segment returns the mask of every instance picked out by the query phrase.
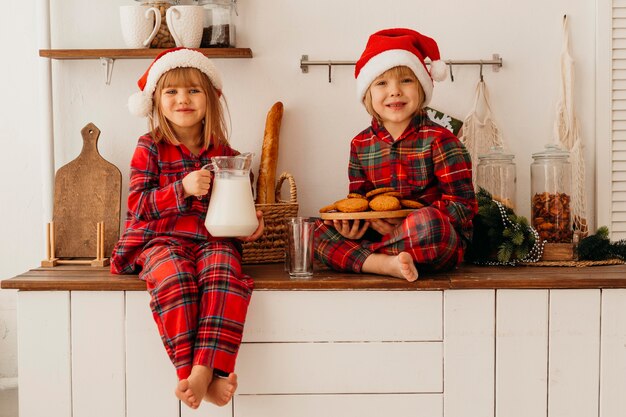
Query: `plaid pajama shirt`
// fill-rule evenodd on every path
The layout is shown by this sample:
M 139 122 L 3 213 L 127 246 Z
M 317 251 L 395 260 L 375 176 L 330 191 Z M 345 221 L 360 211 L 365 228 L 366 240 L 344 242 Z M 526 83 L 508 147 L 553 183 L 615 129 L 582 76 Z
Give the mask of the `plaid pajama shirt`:
M 373 118 L 371 126 L 356 136 L 351 143 L 348 173 L 350 183 L 348 192 L 364 194 L 376 188 L 391 187 L 402 193 L 403 197 L 419 201 L 425 206 L 415 211 L 390 233 L 382 236 L 371 229 L 359 240 L 347 240 L 333 228 L 318 220 L 316 230 L 316 257 L 335 270 L 360 272 L 364 261 L 372 253 L 398 254 L 403 251 L 409 252 L 421 270 L 443 270 L 452 268 L 462 261 L 466 243 L 471 240 L 472 228 L 471 220 L 478 210 L 472 183 L 471 161 L 465 147 L 450 131 L 429 120 L 423 111 L 413 119 L 403 134 L 396 140 Z
M 164 345 L 180 379 L 187 378 L 193 365 L 200 364 L 225 372 L 233 372 L 253 286 L 253 280 L 241 271 L 241 245 L 234 239 L 213 238 L 203 226 L 209 198 L 184 198 L 183 177 L 210 162 L 210 157 L 220 155 L 231 156 L 239 153 L 226 145 L 212 146 L 195 156 L 184 145 L 176 146 L 163 141 L 155 143 L 150 135 L 140 137 L 131 161 L 130 188 L 128 199 L 128 210 L 124 233 L 116 245 L 111 258 L 111 271 L 116 274 L 137 273 L 145 281 L 151 296 L 150 306 Z

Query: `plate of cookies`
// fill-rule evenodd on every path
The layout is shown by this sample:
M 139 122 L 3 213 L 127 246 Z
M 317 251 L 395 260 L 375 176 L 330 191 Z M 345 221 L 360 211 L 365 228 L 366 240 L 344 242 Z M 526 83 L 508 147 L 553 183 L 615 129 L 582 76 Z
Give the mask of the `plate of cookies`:
M 408 216 L 414 210 L 425 206 L 417 201 L 403 198 L 401 193 L 390 187 L 382 187 L 371 191 L 364 195 L 356 193 L 351 193 L 345 198 L 323 207 L 319 210 L 321 218 L 327 220 L 343 220 L 364 219 L 387 218 L 399 218 Z

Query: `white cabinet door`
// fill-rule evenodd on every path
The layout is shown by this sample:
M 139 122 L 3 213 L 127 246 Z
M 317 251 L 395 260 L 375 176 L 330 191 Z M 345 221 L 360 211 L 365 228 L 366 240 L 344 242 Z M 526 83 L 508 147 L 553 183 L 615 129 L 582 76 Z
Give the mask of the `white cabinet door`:
M 442 393 L 442 342 L 405 342 L 399 343 L 367 342 L 363 343 L 260 343 L 242 345 L 238 361 L 239 385 L 238 394 L 291 394 L 350 393 Z
M 494 339 L 495 323 L 495 290 L 454 290 L 444 292 L 444 416 L 449 417 L 465 417 L 469 416 L 492 417 L 494 412 L 494 371 L 495 343 Z
M 496 388 L 495 396 L 496 417 L 545 417 L 547 406 L 547 376 L 548 338 L 548 290 L 497 290 L 496 297 Z
M 73 291 L 71 295 L 72 385 L 73 417 L 125 417 L 125 391 L 124 299 L 124 292 Z
M 626 416 L 626 373 L 626 289 L 613 289 L 609 290 L 602 290 L 601 356 L 600 405 L 600 417 L 621 417 Z
M 19 413 L 20 417 L 72 417 L 71 359 L 70 352 L 70 295 L 68 291 L 51 292 L 19 291 L 17 324 L 18 330 L 18 364 L 19 374 L 18 379 Z
M 253 293 L 244 332 L 244 342 L 303 342 L 326 341 L 442 341 L 442 291 L 258 291 Z
M 174 389 L 177 383 L 177 379 L 174 367 L 169 358 L 162 343 L 149 306 L 150 298 L 147 292 L 129 292 L 126 295 L 126 375 L 127 417 L 173 417 L 179 415 L 179 402 L 174 393 Z
M 587 417 L 598 416 L 599 391 L 600 387 L 599 375 L 600 351 L 600 290 L 550 290 L 549 362 L 548 417 Z

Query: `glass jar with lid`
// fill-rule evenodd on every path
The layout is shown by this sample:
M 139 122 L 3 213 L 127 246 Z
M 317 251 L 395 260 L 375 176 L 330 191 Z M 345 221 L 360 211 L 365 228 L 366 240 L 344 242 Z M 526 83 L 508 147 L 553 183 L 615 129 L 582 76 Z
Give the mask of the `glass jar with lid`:
M 569 152 L 556 145 L 546 145 L 545 150 L 532 155 L 533 159 L 531 166 L 531 219 L 533 227 L 537 230 L 541 239 L 551 243 L 571 243 L 573 239 L 571 207 L 571 193 L 572 187 L 571 166 L 569 162 Z
M 486 190 L 492 195 L 493 199 L 500 202 L 511 209 L 515 209 L 516 181 L 516 167 L 514 161 L 514 155 L 505 153 L 503 147 L 499 146 L 490 147 L 489 153 L 478 156 L 479 162 L 476 168 L 476 185 Z
M 203 34 L 201 44 L 201 48 L 212 48 L 235 47 L 235 32 L 234 17 L 237 13 L 236 0 L 197 0 L 199 5 L 203 5 L 205 9 L 205 13 Z
M 173 38 L 170 33 L 169 29 L 166 22 L 166 11 L 170 6 L 178 4 L 180 0 L 135 0 L 142 5 L 158 8 L 161 18 L 161 23 L 160 28 L 156 35 L 150 44 L 150 48 L 172 48 L 176 46 Z

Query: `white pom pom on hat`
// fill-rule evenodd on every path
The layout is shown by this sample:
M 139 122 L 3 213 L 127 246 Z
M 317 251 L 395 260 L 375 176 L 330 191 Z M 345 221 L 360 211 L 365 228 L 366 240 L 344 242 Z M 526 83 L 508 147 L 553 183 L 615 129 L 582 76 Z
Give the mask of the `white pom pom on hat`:
M 437 43 L 431 38 L 410 29 L 402 28 L 380 30 L 370 36 L 365 49 L 356 64 L 355 71 L 355 76 L 357 83 L 357 97 L 362 103 L 370 85 L 376 78 L 389 69 L 399 66 L 407 66 L 414 72 L 424 91 L 425 95 L 424 107 L 430 102 L 434 86 L 433 81 L 444 81 L 447 76 L 447 64 L 441 60 Z M 426 57 L 431 60 L 429 72 L 425 63 Z
M 222 88 L 222 82 L 219 73 L 213 63 L 205 56 L 202 53 L 192 49 L 180 47 L 166 50 L 161 53 L 157 56 L 137 83 L 140 90 L 129 97 L 128 102 L 128 107 L 131 114 L 141 117 L 146 117 L 150 115 L 152 111 L 153 101 L 153 94 L 156 88 L 156 84 L 163 74 L 172 69 L 177 68 L 195 68 L 206 74 L 212 84 L 221 94 Z

